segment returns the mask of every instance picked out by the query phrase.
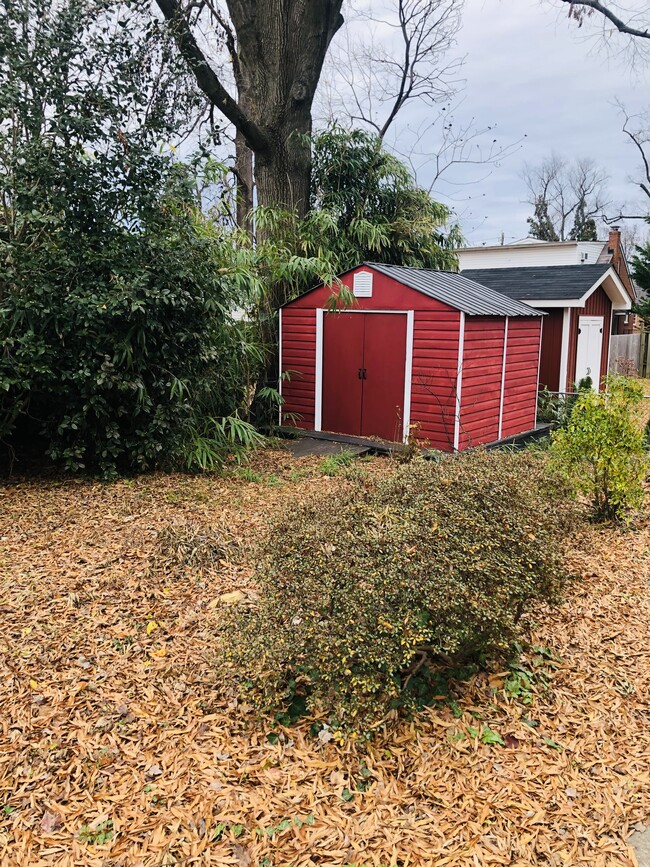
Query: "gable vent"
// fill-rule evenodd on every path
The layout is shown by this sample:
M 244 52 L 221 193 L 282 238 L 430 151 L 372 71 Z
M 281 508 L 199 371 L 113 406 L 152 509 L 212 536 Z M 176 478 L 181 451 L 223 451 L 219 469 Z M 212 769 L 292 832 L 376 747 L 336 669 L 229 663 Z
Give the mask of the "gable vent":
M 371 272 L 363 271 L 355 274 L 353 281 L 353 294 L 357 297 L 369 298 L 372 297 L 372 284 L 373 276 Z

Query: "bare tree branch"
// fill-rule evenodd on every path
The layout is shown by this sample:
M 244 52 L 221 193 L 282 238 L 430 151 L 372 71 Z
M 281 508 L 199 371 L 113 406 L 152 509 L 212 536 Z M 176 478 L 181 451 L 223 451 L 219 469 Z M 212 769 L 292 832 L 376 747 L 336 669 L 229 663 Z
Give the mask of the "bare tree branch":
M 463 62 L 460 58 L 447 60 L 448 53 L 454 44 L 461 22 L 462 0 L 393 0 L 389 6 L 377 13 L 377 3 L 357 12 L 357 33 L 363 31 L 363 38 L 355 40 L 348 29 L 346 47 L 341 46 L 331 57 L 330 67 L 337 77 L 344 80 L 348 89 L 347 98 L 339 99 L 338 117 L 345 113 L 350 120 L 359 120 L 376 130 L 381 138 L 385 137 L 398 115 L 408 103 L 417 100 L 433 104 L 448 100 L 455 93 L 458 83 L 455 77 Z M 368 32 L 368 20 L 379 26 Z
M 639 29 L 624 21 L 610 8 L 604 4 L 601 0 L 562 0 L 560 1 L 570 6 L 569 13 L 581 26 L 584 14 L 593 14 L 594 11 L 599 13 L 612 23 L 619 32 L 635 37 L 640 38 L 650 39 L 650 26 L 643 29 Z
M 181 54 L 192 70 L 200 88 L 208 98 L 241 133 L 244 137 L 248 146 L 254 151 L 261 152 L 268 148 L 269 140 L 259 127 L 248 118 L 237 102 L 227 91 L 212 68 L 196 40 L 185 15 L 178 0 L 155 0 L 165 18 L 172 26 L 172 31 Z

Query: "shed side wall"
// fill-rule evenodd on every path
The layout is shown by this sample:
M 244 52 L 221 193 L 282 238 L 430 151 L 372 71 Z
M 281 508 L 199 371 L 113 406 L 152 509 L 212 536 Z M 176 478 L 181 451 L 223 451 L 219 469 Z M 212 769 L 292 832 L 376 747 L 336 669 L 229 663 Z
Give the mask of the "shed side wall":
M 413 364 L 410 424 L 418 426 L 416 436 L 421 440 L 428 440 L 431 447 L 447 451 L 453 450 L 455 420 L 460 316 L 460 312 L 442 306 L 438 312 L 417 309 L 414 315 Z
M 539 307 L 549 315 L 544 317 L 542 337 L 542 346 L 540 362 L 539 383 L 540 388 L 545 386 L 552 391 L 558 391 L 559 389 L 564 311 L 564 308 L 549 308 Z
M 502 437 L 505 438 L 534 429 L 536 421 L 539 357 L 542 326 L 541 318 L 510 318 L 507 344 L 502 427 Z
M 283 408 L 283 423 L 310 430 L 314 430 L 315 420 L 315 373 L 316 351 L 316 314 L 315 309 L 295 307 L 291 305 L 282 309 L 282 372 L 291 371 L 289 378 L 282 381 Z M 288 413 L 298 415 L 298 419 L 286 419 Z
M 459 450 L 495 441 L 498 437 L 505 328 L 505 319 L 498 317 L 466 317 L 462 379 Z

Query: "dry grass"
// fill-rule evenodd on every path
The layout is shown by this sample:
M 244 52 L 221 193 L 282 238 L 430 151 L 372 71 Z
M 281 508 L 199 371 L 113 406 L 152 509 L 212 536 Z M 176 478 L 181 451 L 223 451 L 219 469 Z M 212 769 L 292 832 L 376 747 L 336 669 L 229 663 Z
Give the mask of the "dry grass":
M 222 592 L 253 588 L 246 553 L 263 532 L 267 518 L 283 505 L 346 482 L 319 474 L 317 459 L 294 461 L 280 452 L 258 458 L 255 469 L 264 481 L 156 476 L 107 485 L 78 482 L 13 484 L 0 491 L 0 864 L 5 865 L 240 865 L 473 865 L 634 865 L 626 839 L 634 823 L 650 817 L 650 665 L 648 581 L 650 558 L 650 524 L 644 520 L 634 532 L 589 528 L 572 540 L 566 555 L 577 577 L 561 610 L 540 613 L 531 627 L 533 644 L 550 648 L 561 661 L 550 673 L 549 690 L 535 690 L 528 705 L 505 694 L 503 674 L 476 676 L 459 696 L 460 718 L 449 708 L 432 710 L 378 738 L 365 753 L 354 745 L 323 745 L 310 735 L 308 720 L 270 743 L 254 718 L 218 689 L 213 629 L 220 615 Z M 506 746 L 482 744 L 472 730 L 486 726 L 502 735 Z M 178 552 L 198 558 L 190 568 L 178 569 Z M 376 460 L 367 471 L 386 472 L 388 463 Z M 204 528 L 216 528 L 218 545 L 212 546 Z

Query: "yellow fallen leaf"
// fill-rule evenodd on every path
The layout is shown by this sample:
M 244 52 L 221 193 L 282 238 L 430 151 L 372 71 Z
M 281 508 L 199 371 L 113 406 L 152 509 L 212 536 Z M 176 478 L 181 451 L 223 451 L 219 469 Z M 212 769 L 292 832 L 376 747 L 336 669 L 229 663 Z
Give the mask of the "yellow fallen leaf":
M 39 683 L 35 680 L 30 678 L 29 683 L 29 684 L 32 689 L 39 689 Z
M 158 623 L 154 620 L 153 620 L 148 623 L 146 630 L 147 635 L 151 635 L 151 634 L 154 630 L 158 628 Z
M 241 601 L 245 598 L 245 594 L 242 591 L 239 590 L 223 594 L 219 597 L 219 601 L 225 604 L 235 604 Z
M 166 647 L 162 647 L 157 650 L 151 651 L 150 655 L 153 657 L 156 657 L 160 658 L 166 656 Z

